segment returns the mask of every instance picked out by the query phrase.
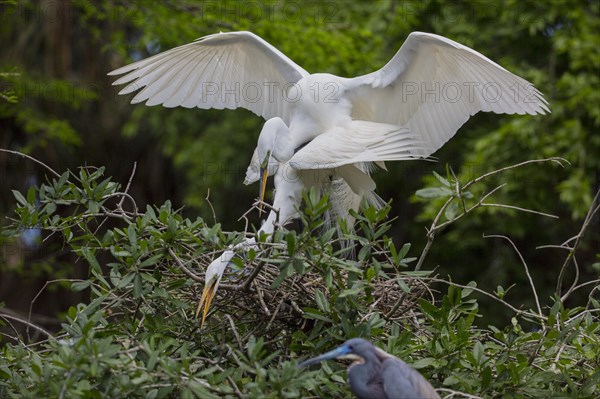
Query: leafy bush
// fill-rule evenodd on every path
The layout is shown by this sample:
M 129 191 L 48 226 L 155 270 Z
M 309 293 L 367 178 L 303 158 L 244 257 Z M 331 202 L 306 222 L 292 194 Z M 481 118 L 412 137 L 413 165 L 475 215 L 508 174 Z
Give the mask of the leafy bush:
M 0 314 L 0 322 L 13 327 L 13 334 L 3 334 L 4 343 L 0 360 L 0 397 L 99 398 L 103 397 L 264 398 L 350 397 L 343 375 L 346 365 L 331 362 L 322 365 L 322 372 L 296 369 L 297 360 L 323 352 L 352 337 L 364 337 L 416 367 L 447 397 L 597 397 L 600 391 L 600 334 L 598 280 L 574 283 L 564 294 L 560 283 L 554 298 L 538 298 L 533 280 L 530 287 L 538 305 L 533 310 L 510 304 L 510 289 L 499 287 L 494 294 L 480 290 L 475 282 L 463 285 L 420 269 L 444 214 L 448 224 L 484 205 L 487 194 L 466 195 L 464 190 L 482 179 L 462 185 L 451 176 L 437 176 L 438 188 L 430 187 L 418 192 L 420 196 L 445 200 L 429 232 L 429 244 L 416 263 L 408 243 L 398 246 L 386 235 L 394 221 L 386 218 L 390 206 L 377 210 L 368 207 L 356 215 L 356 232 L 344 227 L 342 238 L 323 225 L 328 199 L 310 191 L 305 197 L 301 232 L 280 229 L 270 238 L 258 236 L 259 250 L 251 250 L 226 271 L 204 330 L 193 315 L 203 282 L 202 269 L 223 250 L 253 233 L 229 233 L 200 219 L 188 220 L 168 202 L 141 210 L 122 186 L 103 176 L 104 169 L 86 168 L 58 174 L 26 193 L 14 192 L 18 207 L 10 235 L 17 236 L 26 228 L 38 228 L 49 234 L 62 234 L 65 246 L 89 264 L 89 278 L 70 282 L 72 289 L 89 291 L 89 301 L 70 308 L 58 335 L 51 335 L 27 320 Z M 509 325 L 478 326 L 480 300 L 501 302 L 514 314 Z M 571 270 L 576 248 L 598 207 L 597 197 L 585 223 L 563 266 L 560 279 Z M 577 289 L 589 292 L 587 302 L 568 309 L 563 302 Z M 31 342 L 14 325 L 19 323 L 48 335 L 42 341 Z M 349 256 L 342 240 L 353 240 L 355 257 Z

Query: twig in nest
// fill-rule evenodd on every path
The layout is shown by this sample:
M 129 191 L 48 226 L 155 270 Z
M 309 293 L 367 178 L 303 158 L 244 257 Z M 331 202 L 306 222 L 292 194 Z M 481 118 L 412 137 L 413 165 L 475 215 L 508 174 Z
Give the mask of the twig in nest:
M 255 287 L 259 301 L 266 315 L 269 316 L 271 315 L 267 306 L 265 302 L 263 297 L 261 288 L 259 287 L 255 284 Z
M 267 332 L 277 315 L 281 307 L 285 300 L 289 297 L 290 293 L 289 292 L 285 294 L 284 294 L 282 298 L 275 309 L 271 318 L 268 323 L 266 327 Z
M 243 344 L 234 322 L 232 318 L 229 314 L 224 314 L 227 319 L 236 338 L 239 347 L 242 352 L 244 348 Z
M 202 283 L 205 283 L 204 278 L 200 277 L 186 268 L 182 261 L 179 259 L 172 249 L 173 248 L 168 248 L 168 252 L 170 256 L 174 259 L 176 263 L 183 272 L 195 281 Z

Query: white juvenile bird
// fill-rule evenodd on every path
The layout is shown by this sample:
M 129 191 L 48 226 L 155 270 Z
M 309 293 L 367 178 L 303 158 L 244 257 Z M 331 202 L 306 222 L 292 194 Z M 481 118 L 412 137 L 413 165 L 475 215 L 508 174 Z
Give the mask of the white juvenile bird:
M 515 75 L 476 51 L 444 37 L 428 33 L 412 32 L 390 62 L 377 71 L 351 79 L 324 73 L 310 74 L 270 44 L 251 32 L 231 32 L 211 35 L 112 71 L 109 75 L 126 74 L 113 84 L 129 84 L 118 94 L 127 94 L 143 88 L 130 102 L 169 107 L 232 109 L 243 107 L 267 119 L 278 117 L 287 128 L 286 136 L 269 149 L 282 155 L 277 160 L 281 166 L 288 164 L 295 174 L 302 174 L 301 170 L 320 170 L 315 181 L 320 185 L 323 169 L 334 169 L 336 176 L 344 179 L 353 190 L 353 179 L 344 174 L 359 171 L 368 176 L 361 163 L 384 159 L 354 158 L 356 149 L 348 145 L 347 134 L 363 132 L 357 124 L 371 122 L 369 129 L 385 131 L 407 129 L 420 147 L 398 152 L 390 143 L 390 151 L 380 147 L 379 155 L 399 156 L 400 154 L 427 157 L 449 140 L 470 116 L 480 111 L 513 114 L 545 114 L 549 109 L 543 95 L 527 81 Z M 224 269 L 233 256 L 231 250 L 208 266 L 212 274 L 218 277 L 203 302 L 208 308 Z M 293 216 L 297 199 L 298 185 L 282 190 L 289 194 L 275 196 L 274 207 Z M 319 151 L 310 151 L 297 167 L 291 162 L 297 149 L 317 145 L 314 139 L 327 133 L 337 140 L 319 144 Z M 314 153 L 320 162 L 327 156 L 324 167 L 314 168 Z M 264 226 L 266 232 L 273 224 L 270 215 Z M 278 184 L 276 175 L 276 187 L 281 193 L 285 180 Z

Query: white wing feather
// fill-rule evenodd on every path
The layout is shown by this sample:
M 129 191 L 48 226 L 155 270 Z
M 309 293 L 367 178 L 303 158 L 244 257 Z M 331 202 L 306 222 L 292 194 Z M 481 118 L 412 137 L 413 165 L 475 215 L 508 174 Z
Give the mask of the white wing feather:
M 334 128 L 319 135 L 301 149 L 290 159 L 289 164 L 296 169 L 324 169 L 337 168 L 344 165 L 372 162 L 378 162 L 413 159 L 422 157 L 419 153 L 428 150 L 423 142 L 416 139 L 414 134 L 407 128 L 386 124 L 363 121 L 352 121 L 348 128 Z
M 267 119 L 278 116 L 289 122 L 285 88 L 308 75 L 306 71 L 270 44 L 251 32 L 230 32 L 210 35 L 188 44 L 177 47 L 112 71 L 109 75 L 126 74 L 114 82 L 113 85 L 128 84 L 119 94 L 128 94 L 143 88 L 130 102 L 137 103 L 146 101 L 146 105 L 161 105 L 168 107 L 231 109 L 240 107 L 245 108 Z
M 349 80 L 347 94 L 353 104 L 352 117 L 356 119 L 406 126 L 421 140 L 428 144 L 428 149 L 419 153 L 426 156 L 437 150 L 456 133 L 469 117 L 480 111 L 513 114 L 545 114 L 549 109 L 543 95 L 527 81 L 515 75 L 476 51 L 441 36 L 413 31 L 392 59 L 378 71 Z

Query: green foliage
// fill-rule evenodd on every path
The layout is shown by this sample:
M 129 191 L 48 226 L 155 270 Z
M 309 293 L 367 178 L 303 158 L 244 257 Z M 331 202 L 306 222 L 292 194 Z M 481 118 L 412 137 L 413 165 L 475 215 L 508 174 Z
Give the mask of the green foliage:
M 394 221 L 388 218 L 389 205 L 379 210 L 370 207 L 352 215 L 357 219 L 356 231 L 345 231 L 340 238 L 323 223 L 329 200 L 312 191 L 305 195 L 301 232 L 278 229 L 268 242 L 261 237 L 258 251 L 251 250 L 237 267 L 227 269 L 205 329 L 201 330 L 193 314 L 200 287 L 202 267 L 228 245 L 240 241 L 241 235 L 222 232 L 220 225 L 207 225 L 202 219 L 188 220 L 168 202 L 159 207 L 149 206 L 141 212 L 134 198 L 120 190 L 120 185 L 103 176 L 104 168 L 86 168 L 64 173 L 25 193 L 13 191 L 17 206 L 13 233 L 36 226 L 51 234 L 61 234 L 66 247 L 89 264 L 89 277 L 72 283 L 71 290 L 89 292 L 89 300 L 69 309 L 59 334 L 33 344 L 20 337 L 5 339 L 0 360 L 0 397 L 113 397 L 188 398 L 247 397 L 254 398 L 349 397 L 343 371 L 346 366 L 332 362 L 322 365 L 322 372 L 297 369 L 297 360 L 323 352 L 352 337 L 365 337 L 419 369 L 436 387 L 487 398 L 594 397 L 599 393 L 600 322 L 597 317 L 598 301 L 592 289 L 587 305 L 567 309 L 559 296 L 540 311 L 513 309 L 511 324 L 476 327 L 480 309 L 475 294 L 483 293 L 474 282 L 464 286 L 432 276 L 431 272 L 411 272 L 406 269 L 416 258 L 409 258 L 410 244 L 397 247 L 387 234 Z M 453 187 L 450 179 L 437 175 L 437 180 L 444 188 Z M 357 258 L 348 258 L 347 240 L 351 240 Z M 433 288 L 445 293 L 439 301 L 428 295 Z M 498 287 L 497 300 L 503 301 L 508 291 Z

